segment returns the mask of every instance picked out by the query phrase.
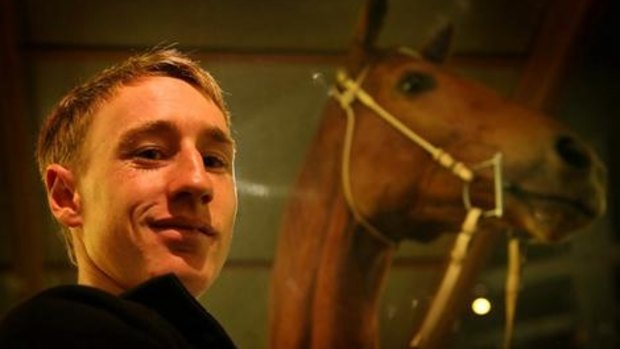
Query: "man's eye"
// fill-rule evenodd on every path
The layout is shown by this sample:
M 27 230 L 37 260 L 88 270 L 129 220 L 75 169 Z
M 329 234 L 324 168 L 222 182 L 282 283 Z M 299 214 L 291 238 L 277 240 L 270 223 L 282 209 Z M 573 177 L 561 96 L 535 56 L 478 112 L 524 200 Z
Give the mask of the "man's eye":
M 137 158 L 149 160 L 160 160 L 164 158 L 164 155 L 162 150 L 155 148 L 144 148 L 146 149 L 142 149 L 135 153 L 135 155 Z
M 203 157 L 203 161 L 205 168 L 211 169 L 215 169 L 224 168 L 227 166 L 227 161 L 221 157 L 220 156 L 212 155 L 207 155 Z

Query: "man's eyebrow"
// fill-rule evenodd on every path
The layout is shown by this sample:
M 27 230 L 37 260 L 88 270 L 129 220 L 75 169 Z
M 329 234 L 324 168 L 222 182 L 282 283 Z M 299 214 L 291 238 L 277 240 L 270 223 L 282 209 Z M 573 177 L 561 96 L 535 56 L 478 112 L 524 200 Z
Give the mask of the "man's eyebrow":
M 173 124 L 167 121 L 162 120 L 158 120 L 145 123 L 133 128 L 126 131 L 122 134 L 119 144 L 119 148 L 123 149 L 132 146 L 134 142 L 138 141 L 141 136 L 152 134 L 159 134 L 178 135 L 179 131 L 177 127 Z
M 139 141 L 142 136 L 149 135 L 161 134 L 173 136 L 178 136 L 181 132 L 174 123 L 164 120 L 158 120 L 145 123 L 127 131 L 122 134 L 119 144 L 119 148 L 122 149 L 131 148 L 134 144 L 134 142 Z M 206 139 L 230 147 L 234 150 L 236 146 L 234 139 L 228 134 L 221 129 L 216 127 L 211 127 L 202 132 L 201 136 Z
M 210 140 L 235 149 L 236 146 L 235 141 L 232 137 L 221 129 L 213 127 L 206 130 L 203 134 L 204 137 Z

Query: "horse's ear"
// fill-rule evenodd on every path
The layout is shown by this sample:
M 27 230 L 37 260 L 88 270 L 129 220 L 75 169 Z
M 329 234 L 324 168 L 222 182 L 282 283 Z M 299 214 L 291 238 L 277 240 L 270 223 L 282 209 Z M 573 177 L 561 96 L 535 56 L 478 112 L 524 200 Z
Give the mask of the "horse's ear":
M 437 30 L 431 39 L 423 47 L 420 51 L 423 57 L 428 60 L 437 63 L 441 63 L 445 62 L 450 54 L 454 32 L 454 25 L 451 23 L 446 23 Z
M 387 9 L 386 0 L 367 0 L 363 7 L 359 17 L 352 47 L 349 54 L 347 67 L 350 74 L 355 75 L 361 70 L 368 59 L 372 54 L 376 40 L 380 32 Z

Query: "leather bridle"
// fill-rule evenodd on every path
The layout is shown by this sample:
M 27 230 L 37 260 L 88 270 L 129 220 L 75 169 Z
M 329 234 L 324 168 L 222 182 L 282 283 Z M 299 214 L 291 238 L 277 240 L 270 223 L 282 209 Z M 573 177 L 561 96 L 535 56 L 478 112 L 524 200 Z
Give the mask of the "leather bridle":
M 460 278 L 464 260 L 467 256 L 470 243 L 476 232 L 480 218 L 494 217 L 501 218 L 503 211 L 502 174 L 502 157 L 500 152 L 491 158 L 471 168 L 417 134 L 396 117 L 381 106 L 361 87 L 368 71 L 366 66 L 354 81 L 343 70 L 337 73 L 336 86 L 332 88 L 330 94 L 339 104 L 344 111 L 347 119 L 343 148 L 341 174 L 344 197 L 355 220 L 368 232 L 378 240 L 391 248 L 395 248 L 397 243 L 370 222 L 359 210 L 351 189 L 351 175 L 350 171 L 351 149 L 355 128 L 355 113 L 352 105 L 356 100 L 371 110 L 384 121 L 408 139 L 429 153 L 434 160 L 457 177 L 463 182 L 463 204 L 467 212 L 461 226 L 461 230 L 455 240 L 450 255 L 450 261 L 420 329 L 409 344 L 413 348 L 424 348 L 429 337 L 435 330 L 444 314 L 449 300 L 454 296 L 456 286 Z M 519 242 L 514 238 L 509 241 L 509 271 L 506 282 L 506 326 L 504 340 L 504 348 L 509 348 L 513 330 L 514 315 L 520 274 Z M 476 177 L 476 173 L 490 167 L 493 171 L 495 208 L 484 210 L 471 202 L 470 193 L 470 185 Z M 407 48 L 400 52 L 418 58 L 420 56 Z

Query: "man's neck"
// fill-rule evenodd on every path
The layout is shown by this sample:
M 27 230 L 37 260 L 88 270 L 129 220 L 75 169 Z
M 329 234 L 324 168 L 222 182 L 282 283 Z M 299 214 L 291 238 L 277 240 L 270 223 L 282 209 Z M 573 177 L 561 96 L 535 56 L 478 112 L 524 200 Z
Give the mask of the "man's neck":
M 128 290 L 128 288 L 121 285 L 117 282 L 109 275 L 105 271 L 98 267 L 96 263 L 90 258 L 81 240 L 74 233 L 73 237 L 74 245 L 74 252 L 77 263 L 78 271 L 78 284 L 97 288 L 115 295 L 118 295 Z
M 105 291 L 115 295 L 118 295 L 126 291 L 126 289 L 122 287 L 113 280 L 108 276 L 99 270 L 95 271 L 91 270 L 91 268 L 83 267 L 78 262 L 78 284 L 88 286 L 94 287 Z

